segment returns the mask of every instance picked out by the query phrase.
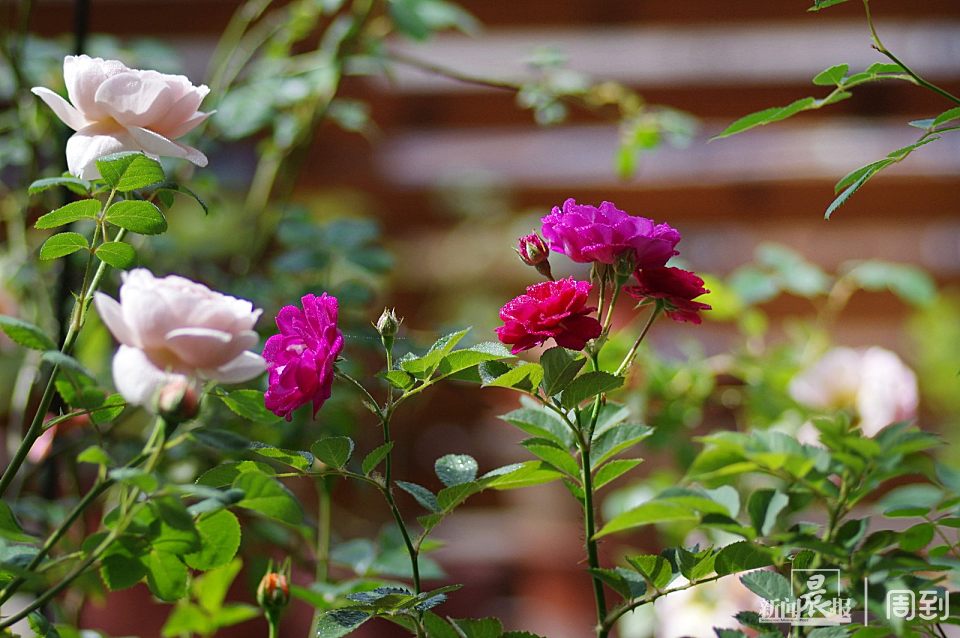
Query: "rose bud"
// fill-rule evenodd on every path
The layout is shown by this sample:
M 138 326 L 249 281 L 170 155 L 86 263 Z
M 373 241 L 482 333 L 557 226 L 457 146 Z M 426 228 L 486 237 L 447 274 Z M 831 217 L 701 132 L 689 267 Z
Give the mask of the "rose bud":
M 195 418 L 199 411 L 199 393 L 194 385 L 184 378 L 175 378 L 161 388 L 158 392 L 156 402 L 156 412 L 161 416 L 172 426 Z
M 522 262 L 527 265 L 535 267 L 539 273 L 551 280 L 553 279 L 549 262 L 549 250 L 544 240 L 535 232 L 518 238 L 518 244 L 516 251 Z
M 374 325 L 386 350 L 392 350 L 394 339 L 399 330 L 400 325 L 402 322 L 402 318 L 398 318 L 394 309 L 388 309 L 386 307 L 380 317 Z
M 290 601 L 289 585 L 291 564 L 289 557 L 277 570 L 271 560 L 257 588 L 256 597 L 258 604 L 264 611 L 270 623 L 276 623 L 281 613 Z

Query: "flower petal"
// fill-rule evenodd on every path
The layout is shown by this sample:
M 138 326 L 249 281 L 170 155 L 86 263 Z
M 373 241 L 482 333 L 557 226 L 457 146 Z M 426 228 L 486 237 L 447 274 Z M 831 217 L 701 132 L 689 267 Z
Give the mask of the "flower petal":
M 157 368 L 153 364 L 141 350 L 122 344 L 114 357 L 112 367 L 114 384 L 118 392 L 131 404 L 145 406 L 151 406 L 159 389 L 171 381 L 188 380 L 184 375 L 168 373 Z
M 137 143 L 121 128 L 114 127 L 107 123 L 95 123 L 80 130 L 69 139 L 66 146 L 66 154 L 68 169 L 72 174 L 83 179 L 93 180 L 101 177 L 95 163 L 97 159 L 116 152 L 139 150 Z
M 78 131 L 90 124 L 83 114 L 60 95 L 44 87 L 35 87 L 30 91 L 46 103 L 61 121 L 73 130 Z
M 214 370 L 204 371 L 205 376 L 223 383 L 238 383 L 250 380 L 261 374 L 266 368 L 266 362 L 261 356 L 249 351 L 245 351 L 229 363 Z
M 142 127 L 130 126 L 127 130 L 145 152 L 161 156 L 183 158 L 201 167 L 207 166 L 208 161 L 205 155 L 197 149 L 176 143 L 157 133 Z
M 122 73 L 130 71 L 123 63 L 115 60 L 106 60 L 99 58 L 92 58 L 86 55 L 68 56 L 64 58 L 64 78 L 68 96 L 73 105 L 91 122 L 105 118 L 109 114 L 95 102 L 95 96 L 99 87 L 109 78 Z
M 172 89 L 159 73 L 152 71 L 128 71 L 113 76 L 103 82 L 96 90 L 95 99 L 96 103 L 118 122 L 125 126 L 149 126 L 161 120 L 169 111 L 176 101 Z
M 226 332 L 209 328 L 196 327 L 180 328 L 167 332 L 164 336 L 165 345 L 176 354 L 178 358 L 190 367 L 199 368 L 217 368 L 234 359 L 243 348 L 237 348 L 232 335 Z
M 136 347 L 140 345 L 136 335 L 127 324 L 124 318 L 121 305 L 115 300 L 104 293 L 96 292 L 94 298 L 94 303 L 102 321 L 107 327 L 116 339 L 125 345 Z

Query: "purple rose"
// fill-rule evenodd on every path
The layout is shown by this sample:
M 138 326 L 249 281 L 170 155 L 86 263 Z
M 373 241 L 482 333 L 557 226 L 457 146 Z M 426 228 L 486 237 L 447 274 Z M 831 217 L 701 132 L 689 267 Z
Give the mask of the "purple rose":
M 266 407 L 276 414 L 290 420 L 293 411 L 306 403 L 313 402 L 313 416 L 330 396 L 334 374 L 334 363 L 343 346 L 343 336 L 337 326 L 338 308 L 337 299 L 324 293 L 319 297 L 309 293 L 301 299 L 303 309 L 293 306 L 284 306 L 275 319 L 280 333 L 269 338 L 264 347 L 263 356 L 266 361 L 269 374 L 269 388 L 264 397 Z
M 666 224 L 656 224 L 651 220 L 644 217 L 630 215 L 609 202 L 603 202 L 599 208 L 589 205 L 580 205 L 572 198 L 565 201 L 562 208 L 554 207 L 551 213 L 542 219 L 542 233 L 552 250 L 565 254 L 573 261 L 582 263 L 597 262 L 613 265 L 621 254 L 626 253 L 633 258 L 635 268 L 663 267 L 671 257 L 677 254 L 675 247 L 681 238 L 680 232 Z

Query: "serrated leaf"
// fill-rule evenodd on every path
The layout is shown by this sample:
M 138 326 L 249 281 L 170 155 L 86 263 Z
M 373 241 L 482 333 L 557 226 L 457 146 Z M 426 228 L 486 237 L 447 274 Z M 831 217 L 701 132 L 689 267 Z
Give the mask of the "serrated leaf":
M 264 406 L 264 393 L 258 390 L 250 389 L 241 389 L 218 395 L 220 399 L 231 411 L 245 419 L 258 423 L 271 423 L 280 419 Z
M 516 489 L 551 482 L 560 478 L 562 474 L 551 469 L 538 460 L 523 463 L 515 464 L 486 473 L 482 478 L 486 487 L 499 490 L 505 490 Z
M 436 513 L 442 511 L 436 497 L 431 491 L 424 487 L 414 483 L 403 481 L 395 481 L 396 486 L 411 495 L 422 506 L 429 511 Z
M 586 362 L 586 358 L 582 356 L 575 356 L 564 348 L 557 346 L 544 352 L 540 360 L 540 364 L 543 370 L 542 388 L 547 396 L 553 396 L 561 392 L 574 378 Z
M 600 371 L 591 371 L 576 378 L 561 392 L 561 406 L 571 410 L 585 400 L 600 394 L 612 391 L 623 385 L 625 378 Z
M 394 443 L 392 441 L 376 448 L 364 457 L 361 466 L 363 474 L 368 475 L 382 462 L 391 451 Z
M 960 107 L 954 107 L 938 115 L 933 121 L 933 126 L 936 127 L 940 125 L 960 118 Z
M 112 241 L 103 243 L 96 249 L 95 254 L 100 260 L 115 268 L 122 270 L 130 269 L 136 262 L 136 251 L 131 245 L 121 241 Z
M 494 618 L 472 619 L 456 619 L 448 618 L 449 622 L 454 626 L 461 638 L 501 638 L 503 631 L 501 623 L 498 619 Z
M 147 575 L 147 569 L 142 559 L 127 552 L 112 552 L 103 558 L 99 572 L 104 583 L 110 591 L 116 591 L 132 587 Z
M 771 571 L 759 570 L 743 575 L 740 580 L 747 588 L 765 600 L 772 602 L 778 600 L 789 600 L 791 597 L 791 587 L 789 581 L 779 573 Z
M 444 485 L 451 487 L 465 483 L 472 482 L 476 478 L 479 465 L 474 458 L 468 455 L 448 454 L 438 459 L 435 463 L 435 473 Z
M 314 457 L 311 453 L 304 451 L 290 450 L 278 448 L 255 441 L 250 443 L 249 449 L 251 452 L 263 457 L 273 459 L 301 471 L 305 471 L 311 468 L 314 462 Z
M 96 160 L 96 165 L 101 175 L 107 184 L 121 192 L 127 192 L 140 189 L 161 182 L 166 178 L 161 165 L 156 161 L 139 152 L 124 152 L 106 156 Z
M 597 471 L 594 480 L 594 489 L 598 490 L 634 468 L 644 461 L 641 459 L 619 459 L 614 460 L 603 466 Z
M 154 192 L 159 193 L 163 193 L 167 192 L 172 193 L 177 193 L 185 195 L 191 198 L 199 204 L 203 210 L 205 214 L 209 214 L 209 210 L 207 205 L 201 197 L 187 187 L 171 182 L 164 182 L 157 187 Z
M 196 523 L 196 527 L 200 540 L 200 549 L 196 552 L 185 554 L 184 559 L 187 565 L 194 569 L 205 571 L 227 564 L 232 560 L 239 548 L 241 537 L 241 528 L 237 517 L 228 510 L 223 509 L 201 516 Z
M 524 391 L 531 391 L 539 386 L 543 378 L 544 374 L 543 368 L 539 364 L 533 363 L 524 363 L 512 368 L 490 380 L 484 380 L 483 385 L 487 387 L 506 387 L 520 389 Z
M 105 213 L 105 220 L 117 226 L 139 234 L 150 235 L 161 234 L 167 230 L 167 222 L 162 212 L 153 203 L 139 200 L 127 200 L 113 203 Z
M 468 348 L 453 351 L 445 354 L 436 367 L 437 377 L 445 377 L 462 371 L 485 362 L 515 357 L 504 345 L 497 342 L 485 342 Z
M 101 205 L 99 201 L 92 199 L 85 199 L 69 203 L 69 204 L 54 210 L 40 217 L 34 225 L 35 229 L 47 229 L 54 228 L 75 222 L 81 219 L 95 219 L 101 209 Z
M 258 472 L 245 472 L 237 476 L 231 487 L 244 491 L 244 497 L 237 505 L 243 508 L 258 512 L 271 518 L 296 526 L 302 522 L 303 515 L 301 507 L 293 495 L 278 481 Z
M 674 502 L 653 500 L 642 504 L 615 517 L 604 526 L 594 537 L 597 538 L 628 529 L 654 524 L 676 522 L 690 522 L 699 520 L 699 516 L 693 508 Z
M 749 114 L 735 121 L 719 134 L 710 139 L 714 140 L 721 139 L 760 126 L 786 119 L 802 111 L 815 108 L 817 100 L 812 97 L 805 97 L 783 107 L 773 107 Z
M 849 65 L 845 64 L 839 64 L 830 67 L 819 73 L 812 80 L 813 84 L 821 86 L 839 85 L 842 81 L 849 69 Z
M 99 407 L 90 411 L 89 415 L 92 421 L 98 425 L 103 425 L 112 422 L 122 413 L 126 406 L 126 401 L 123 396 L 118 394 L 112 394 L 105 398 Z
M 44 361 L 60 368 L 74 372 L 90 379 L 94 381 L 94 375 L 89 370 L 73 357 L 57 350 L 49 350 L 44 352 L 41 358 Z
M 408 373 L 402 370 L 391 370 L 384 373 L 383 376 L 390 384 L 399 389 L 405 391 L 413 387 L 415 383 L 414 377 Z
M 11 340 L 20 345 L 31 349 L 43 351 L 51 350 L 55 350 L 57 346 L 40 328 L 33 324 L 14 317 L 4 315 L 0 315 L 0 328 Z
M 575 479 L 579 478 L 580 466 L 576 459 L 566 450 L 550 445 L 543 443 L 536 439 L 530 439 L 521 444 L 534 455 L 551 466 Z
M 591 448 L 592 461 L 595 466 L 599 466 L 617 454 L 630 448 L 647 438 L 653 433 L 653 429 L 647 426 L 627 423 L 615 426 L 603 432 L 600 436 L 595 438 Z
M 627 560 L 648 582 L 655 589 L 661 590 L 669 584 L 673 577 L 673 572 L 669 561 L 661 555 L 636 555 L 634 556 L 627 556 Z
M 87 239 L 81 234 L 74 232 L 63 232 L 50 236 L 42 245 L 39 252 L 40 260 L 45 261 L 60 258 L 78 251 L 88 249 L 89 245 Z
M 544 409 L 521 408 L 500 416 L 500 418 L 534 437 L 540 437 L 550 439 L 560 446 L 566 449 L 572 446 L 572 434 L 568 426 L 561 421 L 555 414 Z
M 147 583 L 150 590 L 156 597 L 164 601 L 172 602 L 185 596 L 187 592 L 188 569 L 175 554 L 154 550 L 145 557 L 143 563 L 147 571 Z
M 317 632 L 313 638 L 341 638 L 351 633 L 357 628 L 372 617 L 370 613 L 355 609 L 344 608 L 327 612 L 322 615 L 317 627 Z
M 318 440 L 311 446 L 311 450 L 316 458 L 326 465 L 336 468 L 343 468 L 347 463 L 351 457 L 355 446 L 353 440 L 348 437 L 339 436 L 335 437 L 328 437 Z
M 32 182 L 28 188 L 28 194 L 32 196 L 57 186 L 62 186 L 79 195 L 87 195 L 90 193 L 91 185 L 88 181 L 72 177 L 63 176 L 57 177 L 43 178 Z
M 913 526 L 901 533 L 899 541 L 899 545 L 902 550 L 909 552 L 914 552 L 919 551 L 927 547 L 933 539 L 935 532 L 935 528 L 933 524 L 924 522 Z
M 741 541 L 725 546 L 718 552 L 714 561 L 714 567 L 718 575 L 726 575 L 741 571 L 746 571 L 765 567 L 773 564 L 773 555 L 767 548 L 747 541 Z

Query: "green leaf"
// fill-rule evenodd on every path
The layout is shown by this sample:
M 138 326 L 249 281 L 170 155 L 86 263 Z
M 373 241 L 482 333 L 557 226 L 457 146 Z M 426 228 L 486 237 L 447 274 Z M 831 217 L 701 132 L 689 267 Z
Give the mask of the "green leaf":
M 465 349 L 457 350 L 445 355 L 436 367 L 438 377 L 445 377 L 478 365 L 484 362 L 516 357 L 503 344 L 496 342 L 485 342 Z
M 144 564 L 147 571 L 147 583 L 150 590 L 156 597 L 164 601 L 172 602 L 185 596 L 187 592 L 188 569 L 175 554 L 154 550 L 145 557 Z
M 899 541 L 899 545 L 902 550 L 910 552 L 917 552 L 928 546 L 933 539 L 935 531 L 934 524 L 924 522 L 913 526 L 901 533 Z
M 348 437 L 338 436 L 334 437 L 328 437 L 318 440 L 311 446 L 311 450 L 318 460 L 327 465 L 339 469 L 344 467 L 349 460 L 353 452 L 355 445 L 352 439 Z
M 627 560 L 647 581 L 654 589 L 663 589 L 669 584 L 673 577 L 673 572 L 669 561 L 664 557 L 660 555 L 637 555 L 633 556 L 627 556 Z
M 221 401 L 233 412 L 243 418 L 256 423 L 272 423 L 280 419 L 265 407 L 263 391 L 251 389 L 241 389 L 218 395 Z
M 249 450 L 255 454 L 267 458 L 273 459 L 301 471 L 305 471 L 311 468 L 314 462 L 314 457 L 310 452 L 290 450 L 270 446 L 256 441 L 250 443 Z
M 559 417 L 547 409 L 521 408 L 500 416 L 500 418 L 534 437 L 546 438 L 566 449 L 572 446 L 572 434 L 568 426 L 561 421 Z
M 100 202 L 94 199 L 85 199 L 69 203 L 69 204 L 54 210 L 40 217 L 35 224 L 34 228 L 41 229 L 47 229 L 54 228 L 75 222 L 81 219 L 95 219 L 99 213 L 101 208 Z
M 391 385 L 401 390 L 405 391 L 413 387 L 415 383 L 415 380 L 413 376 L 402 370 L 391 370 L 384 373 L 383 376 Z
M 632 424 L 622 424 L 610 428 L 594 439 L 591 449 L 591 454 L 594 466 L 599 466 L 617 454 L 630 448 L 648 437 L 653 433 L 653 429 L 647 426 Z
M 139 152 L 124 152 L 106 156 L 96 160 L 96 165 L 103 179 L 112 187 L 121 192 L 128 192 L 161 182 L 166 178 L 161 165 L 156 161 Z
M 378 447 L 365 456 L 362 462 L 361 467 L 363 474 L 368 475 L 382 462 L 391 451 L 393 446 L 393 441 Z
M 456 619 L 448 618 L 450 622 L 458 632 L 462 638 L 501 638 L 503 631 L 501 623 L 498 619 L 494 618 L 474 619 Z
M 478 465 L 475 459 L 467 455 L 448 454 L 438 459 L 435 463 L 435 473 L 444 485 L 450 487 L 474 481 L 477 475 Z
M 317 632 L 313 638 L 341 638 L 351 633 L 357 628 L 372 617 L 369 612 L 345 608 L 327 612 L 322 615 L 318 624 Z
M 531 461 L 526 463 L 515 464 L 489 472 L 482 477 L 487 487 L 499 490 L 507 490 L 543 484 L 556 480 L 562 476 L 559 472 L 554 471 L 539 461 Z
M 99 572 L 104 583 L 110 591 L 116 591 L 132 587 L 147 575 L 147 568 L 140 558 L 126 551 L 114 551 L 103 558 Z
M 0 501 L 0 537 L 13 541 L 31 542 L 35 540 L 34 538 L 25 533 L 13 512 L 9 504 L 5 501 Z
M 933 126 L 936 127 L 940 125 L 960 118 L 960 107 L 954 107 L 938 115 L 933 121 Z
M 177 193 L 185 195 L 196 201 L 201 207 L 206 215 L 210 213 L 207 205 L 201 197 L 187 187 L 171 182 L 164 182 L 157 187 L 155 192 L 160 193 L 170 192 L 171 193 Z
M 126 406 L 126 400 L 119 393 L 110 395 L 102 402 L 100 406 L 90 412 L 90 417 L 95 424 L 102 425 L 110 423 L 122 413 Z
M 644 461 L 641 459 L 621 459 L 614 460 L 600 468 L 596 473 L 594 480 L 594 489 L 599 489 L 621 476 Z
M 595 539 L 620 531 L 657 523 L 684 522 L 690 522 L 699 520 L 699 516 L 693 508 L 677 503 L 666 501 L 651 500 L 615 517 L 610 521 L 596 534 Z
M 43 243 L 40 249 L 39 256 L 40 260 L 45 261 L 59 258 L 81 250 L 89 249 L 89 245 L 86 238 L 81 234 L 74 232 L 63 232 L 51 236 Z
M 100 260 L 115 268 L 122 270 L 128 269 L 134 265 L 136 261 L 136 251 L 131 245 L 121 241 L 113 241 L 103 243 L 96 249 L 95 254 Z
M 89 195 L 91 187 L 90 182 L 73 177 L 62 176 L 58 177 L 43 178 L 32 182 L 28 188 L 28 194 L 31 196 L 35 195 L 57 186 L 62 186 L 78 195 Z
M 157 489 L 158 485 L 158 480 L 155 475 L 141 468 L 125 467 L 112 469 L 107 475 L 113 480 L 124 484 L 133 486 L 144 492 L 149 493 Z
M 422 506 L 429 511 L 436 513 L 442 510 L 435 495 L 428 489 L 420 485 L 414 483 L 403 481 L 395 481 L 396 486 L 409 494 Z
M 600 394 L 612 391 L 623 385 L 625 378 L 600 371 L 592 371 L 575 378 L 561 393 L 561 406 L 571 410 L 585 400 Z
M 817 100 L 812 97 L 807 97 L 795 101 L 789 105 L 782 107 L 773 107 L 750 114 L 735 121 L 722 132 L 710 139 L 715 140 L 731 136 L 756 127 L 783 120 L 805 110 L 816 108 Z
M 553 396 L 561 392 L 574 378 L 586 362 L 586 358 L 581 356 L 576 357 L 570 352 L 559 346 L 546 350 L 541 357 L 540 364 L 543 369 L 543 375 L 542 388 L 547 396 Z
M 815 85 L 821 86 L 840 85 L 842 81 L 849 69 L 849 65 L 845 64 L 838 64 L 827 69 L 821 72 L 814 77 L 812 81 Z
M 626 600 L 630 600 L 641 597 L 646 591 L 647 587 L 647 583 L 638 573 L 621 568 L 608 569 L 590 568 L 589 572 L 615 591 Z
M 937 298 L 937 286 L 932 277 L 921 268 L 908 264 L 902 264 L 873 260 L 854 262 L 844 275 L 866 290 L 873 291 L 889 290 L 909 304 L 922 307 L 930 305 Z
M 196 528 L 200 538 L 200 551 L 186 554 L 183 559 L 191 568 L 204 571 L 224 565 L 231 561 L 239 548 L 241 537 L 241 528 L 237 517 L 228 510 L 223 509 L 200 517 L 197 521 Z
M 299 525 L 302 521 L 303 515 L 300 505 L 287 488 L 277 481 L 263 474 L 256 472 L 243 472 L 234 480 L 232 487 L 243 491 L 245 496 L 237 505 L 243 508 L 258 512 L 271 518 L 293 525 Z
M 763 536 L 768 535 L 776 523 L 780 513 L 789 503 L 789 498 L 779 490 L 761 489 L 753 493 L 748 500 L 747 510 L 750 516 L 752 524 L 758 535 Z
M 822 9 L 841 4 L 846 2 L 849 0 L 814 0 L 814 5 L 807 10 L 810 11 L 818 11 Z
M 71 371 L 93 380 L 94 376 L 87 368 L 74 358 L 57 350 L 49 350 L 44 352 L 41 358 L 44 361 L 63 369 Z
M 0 328 L 11 340 L 24 347 L 40 351 L 55 350 L 57 346 L 41 329 L 33 324 L 14 317 L 4 315 L 0 315 Z
M 248 450 L 251 446 L 251 442 L 241 435 L 231 431 L 217 428 L 204 427 L 190 431 L 190 436 L 206 446 L 219 450 L 234 452 L 239 452 Z
M 789 581 L 783 576 L 777 572 L 760 570 L 748 573 L 740 577 L 741 582 L 750 590 L 767 601 L 788 600 L 791 598 L 791 587 Z
M 115 463 L 107 452 L 97 445 L 91 445 L 77 455 L 76 460 L 79 463 L 90 463 L 109 467 Z
M 126 200 L 112 204 L 107 210 L 105 216 L 106 221 L 133 232 L 146 235 L 153 235 L 162 233 L 167 230 L 167 222 L 161 211 L 153 203 L 139 200 Z
M 541 439 L 528 439 L 521 444 L 534 455 L 547 463 L 554 468 L 576 479 L 579 475 L 580 471 L 580 467 L 577 461 L 567 450 L 559 448 Z
M 772 565 L 774 561 L 772 552 L 765 547 L 746 541 L 741 541 L 725 546 L 718 552 L 714 561 L 714 567 L 718 575 L 726 575 L 741 571 L 747 571 Z
M 543 369 L 539 364 L 533 363 L 522 363 L 520 365 L 510 368 L 505 372 L 488 381 L 484 380 L 483 386 L 488 387 L 505 387 L 514 388 L 529 392 L 538 387 L 543 379 L 544 373 Z

